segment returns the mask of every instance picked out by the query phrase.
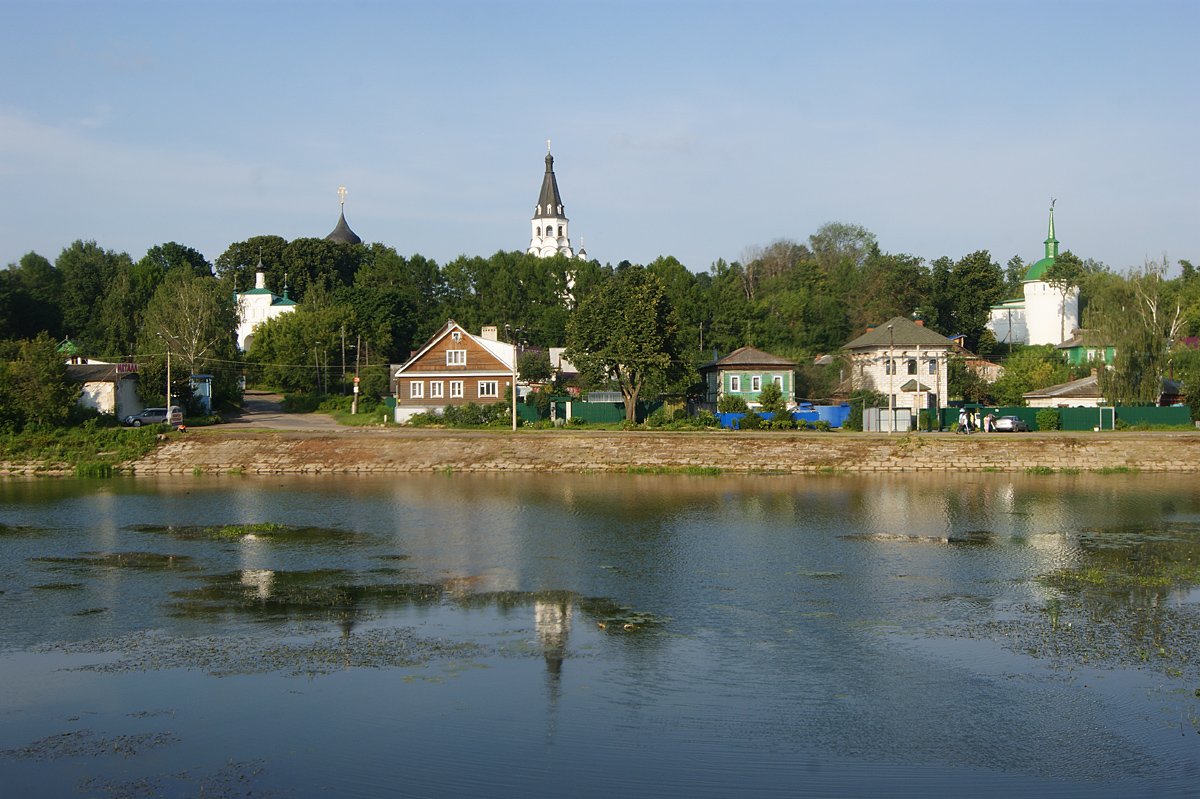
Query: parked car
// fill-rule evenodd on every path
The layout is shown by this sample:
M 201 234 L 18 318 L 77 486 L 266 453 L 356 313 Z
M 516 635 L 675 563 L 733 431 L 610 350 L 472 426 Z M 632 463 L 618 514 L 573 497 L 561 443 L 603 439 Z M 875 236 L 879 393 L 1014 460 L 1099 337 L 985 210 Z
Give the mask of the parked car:
M 999 432 L 1028 432 L 1030 428 L 1027 423 L 1016 416 L 1001 416 L 996 419 L 994 425 L 994 429 Z
M 174 425 L 181 424 L 183 420 L 182 409 L 178 406 L 171 406 L 169 415 L 167 408 L 160 407 L 156 408 L 147 408 L 137 414 L 129 415 L 122 420 L 126 426 L 139 427 L 143 425 L 169 423 Z

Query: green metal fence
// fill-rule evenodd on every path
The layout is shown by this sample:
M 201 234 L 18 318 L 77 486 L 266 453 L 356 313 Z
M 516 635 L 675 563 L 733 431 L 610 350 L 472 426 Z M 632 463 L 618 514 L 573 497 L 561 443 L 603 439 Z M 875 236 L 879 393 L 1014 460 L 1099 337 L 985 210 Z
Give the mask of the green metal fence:
M 1189 407 L 1183 406 L 1160 407 L 1148 406 L 1102 406 L 1094 408 L 1053 408 L 1059 415 L 1060 429 L 1070 431 L 1113 430 L 1117 420 L 1130 425 L 1158 425 L 1171 426 L 1192 424 Z M 1031 430 L 1038 430 L 1037 413 L 1044 409 L 1023 407 L 995 407 L 970 405 L 969 408 L 981 417 L 991 413 L 996 416 L 1016 416 L 1026 423 Z M 958 422 L 959 407 L 940 408 L 940 416 L 943 430 Z

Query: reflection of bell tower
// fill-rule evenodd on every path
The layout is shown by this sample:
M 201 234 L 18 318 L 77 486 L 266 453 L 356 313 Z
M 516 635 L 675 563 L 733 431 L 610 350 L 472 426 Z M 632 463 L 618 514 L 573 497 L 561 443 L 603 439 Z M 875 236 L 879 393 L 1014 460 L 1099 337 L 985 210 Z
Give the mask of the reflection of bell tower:
M 535 602 L 535 627 L 538 639 L 546 663 L 553 697 L 557 697 L 559 680 L 566 651 L 570 629 L 573 604 L 568 598 L 564 597 L 556 601 L 550 600 L 539 600 Z

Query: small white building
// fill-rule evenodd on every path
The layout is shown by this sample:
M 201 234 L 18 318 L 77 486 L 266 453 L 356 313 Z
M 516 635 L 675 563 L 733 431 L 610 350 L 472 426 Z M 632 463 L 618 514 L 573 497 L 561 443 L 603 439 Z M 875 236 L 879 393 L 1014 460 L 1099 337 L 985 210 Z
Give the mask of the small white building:
M 81 394 L 77 401 L 80 406 L 94 409 L 101 413 L 112 415 L 119 419 L 140 412 L 143 407 L 137 388 L 137 365 L 133 363 L 108 363 L 75 358 L 67 364 L 68 377 L 81 384 Z
M 1072 286 L 1065 295 L 1044 279 L 1047 271 L 1055 262 L 1059 254 L 1059 243 L 1055 236 L 1054 212 L 1053 205 L 1050 210 L 1048 236 L 1044 243 L 1045 256 L 1028 268 L 1022 280 L 1022 297 L 1008 300 L 991 307 L 989 320 L 986 325 L 998 342 L 1007 344 L 1058 345 L 1070 338 L 1079 326 L 1079 289 Z
M 946 401 L 948 393 L 948 356 L 954 345 L 950 339 L 924 326 L 923 322 L 897 316 L 878 327 L 870 328 L 862 335 L 843 346 L 850 359 L 850 387 L 852 391 L 874 390 L 889 398 L 888 407 L 909 410 L 914 417 L 921 410 L 935 410 Z
M 1022 397 L 1028 407 L 1037 408 L 1097 407 L 1105 403 L 1099 385 L 1097 373 L 1094 369 L 1092 374 L 1083 378 L 1043 388 L 1025 393 Z
M 248 350 L 252 342 L 254 329 L 263 322 L 295 310 L 298 305 L 287 296 L 287 290 L 285 286 L 283 295 L 277 295 L 265 287 L 265 272 L 257 271 L 255 275 L 255 286 L 252 290 L 235 293 L 239 317 L 237 332 L 237 346 L 242 351 Z

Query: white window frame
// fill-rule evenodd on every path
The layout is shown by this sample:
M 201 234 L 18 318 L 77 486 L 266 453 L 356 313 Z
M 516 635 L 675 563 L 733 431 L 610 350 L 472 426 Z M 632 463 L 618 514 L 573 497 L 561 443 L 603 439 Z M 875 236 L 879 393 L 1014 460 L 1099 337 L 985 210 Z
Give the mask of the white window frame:
M 434 398 L 439 399 L 444 397 L 444 382 L 439 380 L 437 381 L 430 381 L 430 398 Z
M 480 380 L 478 383 L 478 392 L 477 396 L 480 398 L 499 398 L 498 380 Z
M 446 366 L 465 366 L 467 362 L 467 351 L 464 349 L 448 349 L 446 352 Z
M 410 382 L 410 399 L 424 399 L 424 381 L 415 380 Z
M 450 399 L 458 398 L 460 399 L 464 397 L 464 382 L 460 380 L 452 380 L 450 383 Z
M 772 378 L 772 382 L 782 391 L 784 387 L 782 375 L 774 375 Z
M 760 392 L 762 387 L 761 380 L 761 376 L 755 375 L 751 377 L 751 392 Z
M 740 375 L 730 375 L 730 392 L 741 392 L 740 383 Z

